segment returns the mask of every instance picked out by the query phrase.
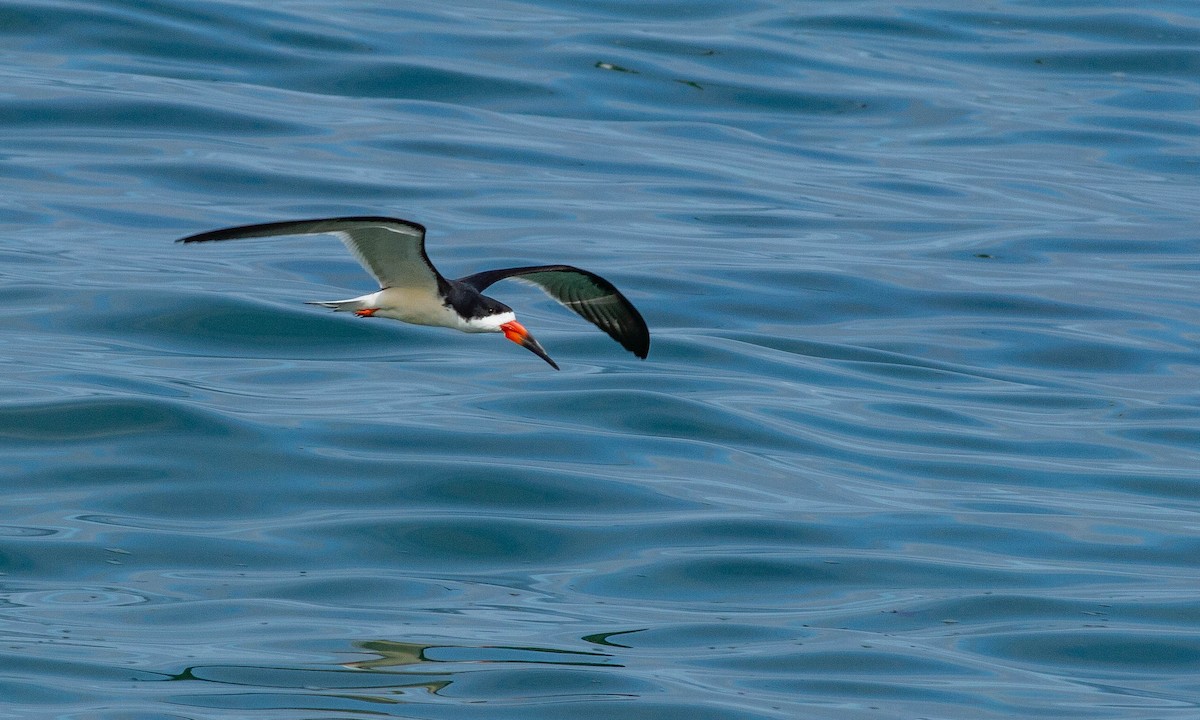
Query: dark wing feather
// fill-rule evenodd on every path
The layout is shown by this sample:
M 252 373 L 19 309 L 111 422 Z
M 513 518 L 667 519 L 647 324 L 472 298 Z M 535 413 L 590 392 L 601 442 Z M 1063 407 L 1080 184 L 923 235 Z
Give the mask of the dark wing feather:
M 382 287 L 407 287 L 438 286 L 443 280 L 426 255 L 424 246 L 425 228 L 417 223 L 395 218 L 365 216 L 275 222 L 227 228 L 193 235 L 179 240 L 184 243 L 281 236 L 331 234 L 338 236 L 365 269 L 375 277 Z
M 548 265 L 491 270 L 478 273 L 457 280 L 480 291 L 500 280 L 511 278 L 533 284 L 541 288 L 553 299 L 603 330 L 626 349 L 642 359 L 647 357 L 650 341 L 648 327 L 639 312 L 612 283 L 593 273 L 567 265 Z

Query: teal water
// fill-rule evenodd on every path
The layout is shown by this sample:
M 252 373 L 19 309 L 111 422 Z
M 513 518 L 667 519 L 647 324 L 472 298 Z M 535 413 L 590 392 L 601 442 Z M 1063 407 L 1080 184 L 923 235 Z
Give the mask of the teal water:
M 42 2 L 0 3 L 0 696 L 1 718 L 684 718 L 694 720 L 813 718 L 1200 718 L 1200 87 L 1200 7 L 1192 2 L 959 3 L 675 2 Z M 641 362 L 531 288 L 495 286 L 564 369 L 560 373 L 503 339 L 336 316 L 302 302 L 365 293 L 372 282 L 332 237 L 180 246 L 173 239 L 224 225 L 339 214 L 390 214 L 427 224 L 432 258 L 451 276 L 507 265 L 570 262 L 609 277 L 638 305 L 652 328 L 651 356 Z

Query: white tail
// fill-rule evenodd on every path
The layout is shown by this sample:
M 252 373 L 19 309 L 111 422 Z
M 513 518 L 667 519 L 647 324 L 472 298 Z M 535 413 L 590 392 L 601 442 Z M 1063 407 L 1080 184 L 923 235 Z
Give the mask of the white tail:
M 335 301 L 309 301 L 304 304 L 316 305 L 332 309 L 336 312 L 348 311 L 352 311 L 362 308 L 361 298 Z

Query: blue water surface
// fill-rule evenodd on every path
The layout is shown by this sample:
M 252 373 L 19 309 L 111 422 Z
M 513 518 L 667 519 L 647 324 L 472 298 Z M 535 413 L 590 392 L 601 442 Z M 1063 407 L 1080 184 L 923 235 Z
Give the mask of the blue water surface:
M 1200 705 L 1200 7 L 1195 2 L 857 2 L 466 0 L 445 3 L 23 0 L 0 5 L 0 718 L 685 718 L 691 720 L 814 718 L 1197 718 Z M 564 369 L 560 373 L 504 339 L 332 314 L 302 303 L 367 293 L 373 283 L 334 237 L 307 237 L 182 246 L 173 239 L 227 225 L 329 215 L 394 215 L 428 225 L 430 255 L 451 277 L 508 265 L 570 263 L 602 273 L 636 302 L 652 328 L 651 356 L 642 362 L 537 291 L 512 282 L 493 286 Z

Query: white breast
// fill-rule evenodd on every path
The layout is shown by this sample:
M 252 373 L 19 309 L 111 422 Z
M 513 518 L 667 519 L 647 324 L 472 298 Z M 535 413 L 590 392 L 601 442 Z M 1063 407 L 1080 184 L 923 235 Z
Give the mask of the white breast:
M 463 322 L 454 310 L 443 303 L 441 298 L 420 289 L 388 288 L 361 299 L 365 306 L 380 308 L 373 316 L 388 318 L 414 324 L 462 329 Z

